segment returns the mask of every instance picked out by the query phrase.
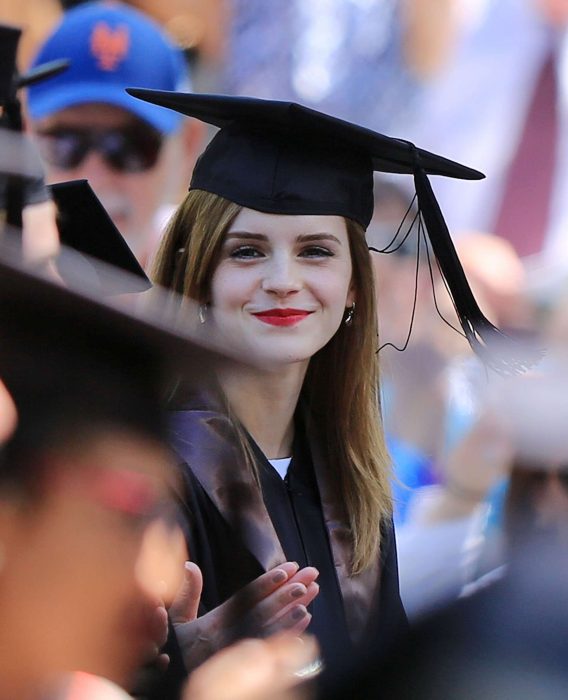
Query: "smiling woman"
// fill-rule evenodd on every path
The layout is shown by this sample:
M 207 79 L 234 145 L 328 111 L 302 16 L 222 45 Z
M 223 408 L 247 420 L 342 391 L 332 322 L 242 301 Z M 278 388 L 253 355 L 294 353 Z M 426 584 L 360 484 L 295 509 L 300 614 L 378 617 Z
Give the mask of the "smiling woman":
M 232 637 L 214 621 L 219 605 L 266 571 L 283 570 L 282 581 L 257 595 L 254 627 L 249 619 L 239 621 L 243 632 L 263 635 L 279 629 L 310 630 L 317 636 L 328 664 L 338 662 L 364 634 L 368 614 L 378 606 L 377 582 L 383 578 L 381 595 L 385 597 L 381 620 L 386 636 L 393 637 L 405 623 L 396 580 L 396 557 L 390 522 L 389 467 L 382 434 L 378 400 L 377 329 L 372 272 L 362 226 L 337 215 L 277 215 L 242 207 L 211 193 L 192 189 L 173 220 L 156 261 L 156 281 L 201 302 L 201 319 L 243 355 L 254 358 L 254 367 L 226 366 L 218 372 L 218 396 L 187 397 L 181 391 L 173 421 L 173 443 L 184 462 L 191 557 L 204 569 L 203 616 L 180 634 L 188 666 L 195 664 Z M 237 501 L 222 495 L 218 486 L 224 483 L 243 489 Z M 270 461 L 292 458 L 283 479 Z M 381 572 L 379 550 L 389 576 Z M 245 542 L 238 530 L 248 530 Z
M 334 672 L 349 660 L 371 629 L 386 647 L 406 628 L 399 592 L 390 489 L 390 468 L 380 417 L 377 322 L 372 266 L 364 235 L 373 211 L 373 169 L 414 174 L 433 229 L 440 223 L 425 172 L 475 178 L 480 174 L 412 146 L 294 104 L 232 97 L 129 90 L 132 94 L 222 127 L 196 164 L 189 192 L 171 222 L 155 262 L 155 281 L 200 303 L 199 320 L 250 360 L 248 366 L 232 363 L 217 371 L 217 389 L 206 396 L 187 395 L 181 382 L 172 419 L 172 443 L 179 455 L 186 484 L 185 501 L 189 550 L 205 575 L 201 618 L 175 627 L 189 668 L 237 635 L 265 636 L 281 629 L 313 631 L 320 644 L 325 667 Z M 448 237 L 441 224 L 436 231 Z
M 255 356 L 262 364 L 271 365 L 282 374 L 290 363 L 301 362 L 306 370 L 310 358 L 328 342 L 338 329 L 346 309 L 354 302 L 354 292 L 351 285 L 352 265 L 345 221 L 340 217 L 298 215 L 294 217 L 265 213 L 243 208 L 230 227 L 222 247 L 218 264 L 212 279 L 210 296 L 211 318 L 238 344 L 240 336 L 256 350 Z

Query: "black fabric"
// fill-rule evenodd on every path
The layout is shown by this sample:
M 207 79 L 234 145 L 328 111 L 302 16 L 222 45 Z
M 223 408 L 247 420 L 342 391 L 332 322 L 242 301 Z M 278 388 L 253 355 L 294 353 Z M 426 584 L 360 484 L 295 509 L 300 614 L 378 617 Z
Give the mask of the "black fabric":
M 343 604 L 324 523 L 307 440 L 300 423 L 295 439 L 294 452 L 287 482 L 283 481 L 255 444 L 251 441 L 260 475 L 264 501 L 287 558 L 300 564 L 316 566 L 320 572 L 320 594 L 311 607 L 313 618 L 308 631 L 318 635 L 323 651 L 326 683 L 332 685 L 335 677 L 352 664 L 362 650 L 353 647 L 347 631 Z M 180 467 L 184 482 L 181 510 L 184 516 L 189 556 L 202 570 L 204 585 L 200 608 L 200 615 L 212 610 L 248 583 L 264 573 L 264 569 L 249 550 L 238 532 L 229 525 L 186 463 L 182 463 Z M 400 597 L 393 523 L 383 533 L 380 587 L 375 611 L 368 627 L 374 643 L 378 640 L 382 649 L 388 649 L 406 628 L 406 618 Z M 167 651 L 176 657 L 175 672 L 168 672 L 151 696 L 152 700 L 167 700 L 179 697 L 182 679 L 178 671 L 182 666 L 179 647 L 170 639 Z M 189 444 L 198 439 L 202 430 L 200 423 L 206 414 L 201 410 L 184 411 L 184 443 Z M 209 446 L 202 457 L 213 465 L 219 457 Z
M 94 295 L 91 289 L 70 288 L 25 267 L 11 248 L 5 244 L 0 247 L 0 376 L 14 400 L 18 413 L 17 429 L 3 452 L 39 449 L 51 439 L 61 439 L 88 425 L 120 426 L 160 439 L 164 438 L 163 395 L 176 375 L 181 371 L 189 378 L 206 377 L 214 352 L 199 349 L 195 342 L 168 323 L 163 308 L 112 306 Z M 17 467 L 6 457 L 0 465 L 0 478 L 10 475 Z
M 142 89 L 127 89 L 131 95 L 199 119 L 221 129 L 200 158 L 194 170 L 191 188 L 209 191 L 242 205 L 265 212 L 285 214 L 320 214 L 341 215 L 359 222 L 365 229 L 370 222 L 373 210 L 372 183 L 373 171 L 412 174 L 418 166 L 427 173 L 466 179 L 480 179 L 484 176 L 475 170 L 415 147 L 406 141 L 395 139 L 294 103 L 233 96 L 183 93 Z
M 332 151 L 327 144 L 307 143 L 304 137 L 291 130 L 276 134 L 266 134 L 236 125 L 221 130 L 198 161 L 189 188 L 213 192 L 244 206 L 265 212 L 281 214 L 313 214 L 347 216 L 367 225 L 373 210 L 373 191 L 372 164 L 368 156 L 337 143 Z M 239 176 L 234 176 L 238 166 Z
M 406 615 L 400 599 L 396 542 L 393 522 L 382 534 L 381 579 L 377 614 L 369 627 L 367 635 L 354 654 L 343 657 L 333 668 L 328 668 L 318 680 L 317 700 L 377 700 L 384 697 L 398 697 L 389 694 L 390 668 L 391 659 L 395 658 L 403 663 L 403 657 L 399 655 L 399 650 L 404 649 L 410 629 Z M 409 665 L 404 665 L 405 672 L 409 672 Z
M 308 609 L 313 616 L 308 630 L 317 637 L 327 665 L 334 666 L 353 652 L 347 628 L 341 595 L 327 533 L 322 515 L 322 509 L 311 458 L 301 426 L 297 425 L 292 461 L 284 481 L 251 439 L 259 465 L 263 498 L 285 554 L 288 561 L 297 561 L 300 567 L 313 566 L 319 570 L 318 582 L 321 591 Z
M 125 293 L 143 291 L 152 286 L 144 271 L 110 217 L 86 180 L 76 180 L 49 185 L 49 189 L 58 210 L 57 222 L 61 243 L 91 257 L 102 261 L 131 274 L 133 277 L 124 277 L 122 289 L 111 288 L 112 293 Z
M 16 69 L 16 58 L 18 46 L 21 35 L 21 29 L 13 26 L 5 25 L 0 25 L 0 105 L 4 106 L 6 102 L 12 98 L 14 89 L 13 82 Z

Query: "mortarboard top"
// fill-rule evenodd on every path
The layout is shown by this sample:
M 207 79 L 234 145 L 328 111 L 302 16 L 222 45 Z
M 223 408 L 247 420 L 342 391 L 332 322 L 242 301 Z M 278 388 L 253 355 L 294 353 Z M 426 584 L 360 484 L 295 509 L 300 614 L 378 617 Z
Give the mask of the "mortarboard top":
M 126 288 L 115 289 L 109 280 L 100 280 L 101 293 L 123 293 L 145 291 L 151 287 L 151 283 L 126 242 L 90 186 L 87 180 L 76 180 L 48 186 L 58 210 L 57 222 L 61 243 L 81 253 L 114 266 L 132 274 L 124 277 L 112 277 L 128 284 Z M 99 266 L 98 271 L 106 269 Z M 60 273 L 65 276 L 64 269 Z
M 181 93 L 144 89 L 130 88 L 126 91 L 133 96 L 177 111 L 220 128 L 196 164 L 190 187 L 214 193 L 243 206 L 269 213 L 338 215 L 352 219 L 367 227 L 373 214 L 373 171 L 413 175 L 422 230 L 427 233 L 441 273 L 445 281 L 464 333 L 473 349 L 495 368 L 506 371 L 525 364 L 523 358 L 506 360 L 489 347 L 504 336 L 485 318 L 472 294 L 427 175 L 436 175 L 471 180 L 483 179 L 482 173 L 417 147 L 405 140 L 390 137 L 294 103 L 233 96 Z
M 368 227 L 373 211 L 372 178 L 373 171 L 413 174 L 417 161 L 427 173 L 465 179 L 482 179 L 483 175 L 477 171 L 415 147 L 408 142 L 392 138 L 294 103 L 233 96 L 178 93 L 145 89 L 127 89 L 132 96 L 167 107 L 220 128 L 219 132 L 205 151 L 195 169 L 190 188 L 211 191 L 244 206 L 273 213 L 292 214 L 328 214 L 346 216 Z

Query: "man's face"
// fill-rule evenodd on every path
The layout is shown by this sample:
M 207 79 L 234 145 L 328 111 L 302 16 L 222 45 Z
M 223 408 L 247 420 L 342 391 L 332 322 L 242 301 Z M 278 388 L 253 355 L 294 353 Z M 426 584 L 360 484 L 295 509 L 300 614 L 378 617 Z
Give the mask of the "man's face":
M 535 0 L 537 8 L 542 12 L 547 20 L 553 24 L 561 27 L 565 26 L 568 21 L 568 0 Z
M 172 145 L 164 135 L 160 134 L 149 125 L 123 109 L 104 103 L 89 103 L 68 108 L 36 122 L 31 126 L 36 133 L 47 172 L 48 183 L 77 179 L 87 179 L 117 227 L 139 259 L 143 262 L 156 236 L 155 221 L 158 208 L 164 201 Z
M 6 601 L 12 601 L 14 617 L 7 611 L 6 629 L 17 628 L 19 637 L 14 643 L 29 649 L 44 679 L 68 671 L 81 670 L 103 676 L 121 684 L 127 684 L 138 666 L 152 657 L 158 636 L 157 607 L 161 597 L 165 603 L 171 600 L 181 582 L 184 561 L 187 556 L 183 535 L 177 525 L 170 492 L 176 485 L 170 456 L 163 447 L 148 439 L 117 433 L 98 437 L 69 452 L 45 457 L 50 461 L 40 486 L 41 495 L 31 506 L 15 502 L 8 544 L 9 564 L 4 572 L 3 590 Z

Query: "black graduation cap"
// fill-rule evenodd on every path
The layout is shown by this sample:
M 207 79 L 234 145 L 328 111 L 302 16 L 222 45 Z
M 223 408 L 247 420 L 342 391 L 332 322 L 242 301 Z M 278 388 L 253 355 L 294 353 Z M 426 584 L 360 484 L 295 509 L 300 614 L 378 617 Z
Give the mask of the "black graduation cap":
M 212 343 L 199 340 L 188 322 L 178 327 L 175 316 L 180 313 L 166 304 L 173 296 L 157 289 L 151 290 L 152 302 L 141 303 L 145 295 L 133 295 L 107 301 L 75 281 L 73 289 L 39 271 L 26 268 L 17 250 L 11 250 L 9 241 L 4 241 L 0 248 L 0 377 L 15 401 L 19 420 L 16 432 L 9 444 L 15 449 L 37 449 L 54 435 L 61 440 L 72 439 L 77 432 L 92 425 L 128 428 L 138 433 L 163 439 L 164 431 L 163 411 L 168 394 L 178 377 L 200 385 L 209 378 L 208 368 L 223 359 Z M 10 467 L 9 461 L 0 466 L 0 474 L 6 474 Z
M 463 329 L 473 349 L 498 366 L 501 362 L 487 353 L 487 344 L 503 335 L 482 314 L 470 289 L 427 176 L 436 175 L 472 180 L 484 178 L 482 173 L 417 147 L 407 141 L 386 136 L 294 103 L 235 96 L 191 94 L 143 89 L 127 89 L 132 96 L 172 109 L 220 128 L 196 164 L 190 187 L 215 193 L 241 205 L 269 213 L 290 214 L 324 214 L 346 216 L 367 227 L 373 214 L 373 171 L 408 174 L 414 177 L 418 207 L 441 272 L 446 282 Z
M 114 266 L 132 274 L 116 278 L 127 284 L 126 288 L 115 289 L 109 280 L 100 280 L 101 291 L 112 294 L 143 291 L 151 288 L 151 283 L 126 242 L 90 186 L 87 180 L 76 180 L 48 186 L 58 210 L 57 223 L 61 242 L 81 253 Z M 105 269 L 98 266 L 98 271 Z

